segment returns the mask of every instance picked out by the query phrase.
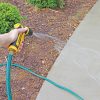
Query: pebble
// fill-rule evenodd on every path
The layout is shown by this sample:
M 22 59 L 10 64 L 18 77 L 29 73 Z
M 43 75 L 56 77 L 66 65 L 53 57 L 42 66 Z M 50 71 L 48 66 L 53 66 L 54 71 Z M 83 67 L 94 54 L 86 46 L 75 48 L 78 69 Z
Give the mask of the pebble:
M 22 87 L 22 90 L 26 89 L 24 88 L 26 87 Z

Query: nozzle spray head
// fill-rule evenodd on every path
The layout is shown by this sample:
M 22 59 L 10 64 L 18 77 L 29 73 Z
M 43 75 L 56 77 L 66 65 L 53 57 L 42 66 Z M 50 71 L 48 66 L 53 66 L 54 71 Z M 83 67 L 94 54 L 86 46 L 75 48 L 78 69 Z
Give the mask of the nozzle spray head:
M 21 46 L 24 41 L 25 36 L 29 36 L 32 35 L 33 31 L 29 28 L 27 26 L 28 30 L 27 31 L 23 33 L 18 35 L 18 37 L 16 41 L 12 43 L 11 44 L 8 48 L 8 49 L 11 53 L 11 51 L 15 53 L 16 53 L 20 51 L 20 44 Z M 18 29 L 19 28 L 23 28 L 23 26 L 19 23 L 18 23 L 14 25 L 14 28 Z
M 26 36 L 31 36 L 33 33 L 32 29 L 28 27 L 27 26 L 28 29 L 25 33 Z M 25 28 L 19 23 L 18 23 L 14 25 L 14 28 Z
M 33 33 L 32 29 L 27 27 L 28 29 L 25 33 L 26 36 L 31 36 Z

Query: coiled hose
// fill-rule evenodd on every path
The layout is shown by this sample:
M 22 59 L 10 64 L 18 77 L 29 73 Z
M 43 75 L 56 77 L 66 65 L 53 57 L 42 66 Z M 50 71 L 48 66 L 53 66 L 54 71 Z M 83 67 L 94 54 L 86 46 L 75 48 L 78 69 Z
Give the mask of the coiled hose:
M 57 87 L 71 94 L 77 98 L 79 100 L 85 100 L 83 98 L 76 93 L 69 89 L 61 85 L 60 85 L 53 81 L 43 76 L 39 75 L 35 73 L 31 70 L 30 69 L 25 67 L 18 64 L 12 64 L 12 59 L 13 53 L 9 53 L 8 56 L 7 60 L 7 64 L 0 64 L 1 68 L 2 66 L 6 66 L 6 91 L 8 98 L 8 100 L 12 100 L 11 86 L 10 80 L 11 82 L 10 75 L 10 68 L 11 70 L 10 66 L 17 67 L 22 69 L 40 78 L 47 81 L 48 82 Z

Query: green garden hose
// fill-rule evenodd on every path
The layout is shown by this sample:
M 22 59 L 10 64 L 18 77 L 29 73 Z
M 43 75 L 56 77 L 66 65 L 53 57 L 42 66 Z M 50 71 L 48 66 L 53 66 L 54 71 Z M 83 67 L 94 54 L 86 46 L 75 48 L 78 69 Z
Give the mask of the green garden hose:
M 13 53 L 10 52 L 8 55 L 6 67 L 6 92 L 8 99 L 8 100 L 12 100 L 11 86 L 11 79 L 10 74 L 11 70 L 10 72 L 11 68 L 12 61 Z
M 39 75 L 35 73 L 31 70 L 30 69 L 25 67 L 18 64 L 12 64 L 11 61 L 12 63 L 12 58 L 13 54 L 11 53 L 8 54 L 7 64 L 0 64 L 1 67 L 6 65 L 6 91 L 8 98 L 8 100 L 12 100 L 11 86 L 10 83 L 10 66 L 12 66 L 20 68 L 28 72 L 29 72 L 34 75 L 44 80 L 45 80 L 55 86 L 71 94 L 77 98 L 79 100 L 85 100 L 83 98 L 71 90 L 61 85 L 60 85 L 53 81 L 43 76 Z
M 79 100 L 85 100 L 83 98 L 71 90 L 61 85 L 60 85 L 53 81 L 43 76 L 39 75 L 35 73 L 31 70 L 30 69 L 25 67 L 18 64 L 12 64 L 12 66 L 20 68 L 28 72 L 29 72 L 34 75 L 44 80 L 45 80 L 55 86 L 67 92 L 68 92 L 74 96 Z

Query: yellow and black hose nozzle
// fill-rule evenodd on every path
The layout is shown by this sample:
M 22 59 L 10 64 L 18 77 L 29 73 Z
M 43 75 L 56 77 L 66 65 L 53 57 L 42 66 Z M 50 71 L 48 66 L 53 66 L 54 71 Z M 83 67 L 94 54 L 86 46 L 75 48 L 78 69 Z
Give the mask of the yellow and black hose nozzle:
M 8 50 L 14 53 L 20 52 L 19 51 L 20 47 L 24 41 L 25 37 L 25 36 L 29 36 L 32 35 L 33 31 L 29 28 L 28 29 L 25 33 L 19 34 L 17 40 L 15 42 L 11 43 L 9 47 L 8 46 Z M 18 23 L 14 25 L 14 28 L 17 29 L 19 28 L 23 28 L 23 26 L 19 23 Z

